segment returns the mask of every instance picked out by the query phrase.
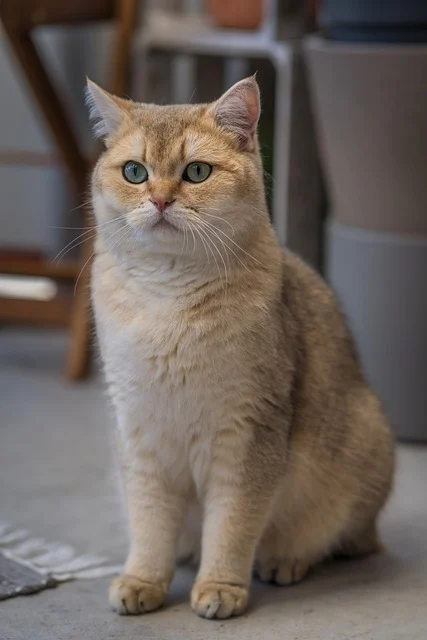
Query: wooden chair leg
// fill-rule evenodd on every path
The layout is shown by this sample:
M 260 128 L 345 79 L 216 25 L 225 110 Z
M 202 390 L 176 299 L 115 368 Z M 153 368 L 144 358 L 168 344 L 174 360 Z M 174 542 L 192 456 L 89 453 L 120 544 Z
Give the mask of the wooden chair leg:
M 116 0 L 116 5 L 117 35 L 115 49 L 113 56 L 113 74 L 110 80 L 111 90 L 116 95 L 123 96 L 129 85 L 130 58 L 132 39 L 133 33 L 137 19 L 138 0 Z

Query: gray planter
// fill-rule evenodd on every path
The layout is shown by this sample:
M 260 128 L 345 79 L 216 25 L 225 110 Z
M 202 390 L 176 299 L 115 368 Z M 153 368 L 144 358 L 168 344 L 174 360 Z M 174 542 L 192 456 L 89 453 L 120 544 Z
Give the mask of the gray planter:
M 425 80 L 427 64 L 427 45 L 375 45 L 338 43 L 311 36 L 305 43 L 305 47 L 319 148 L 327 186 L 330 206 L 325 253 L 326 274 L 342 301 L 357 340 L 366 372 L 383 399 L 397 435 L 407 439 L 427 440 L 427 192 L 426 183 L 427 151 L 427 84 Z
M 426 187 L 427 147 L 427 45 L 358 45 L 331 42 L 319 37 L 309 37 L 305 43 L 305 47 L 317 133 L 332 212 L 341 222 L 357 227 L 411 233 L 427 233 L 427 191 Z
M 427 441 L 427 238 L 361 230 L 330 220 L 326 228 L 326 276 L 340 298 L 356 339 L 364 368 L 370 381 L 381 397 L 396 434 L 402 440 Z

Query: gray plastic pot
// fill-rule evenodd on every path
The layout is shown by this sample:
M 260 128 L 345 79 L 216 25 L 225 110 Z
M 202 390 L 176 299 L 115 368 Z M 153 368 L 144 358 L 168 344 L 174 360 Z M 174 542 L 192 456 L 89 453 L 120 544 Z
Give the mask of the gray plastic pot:
M 318 141 L 333 215 L 341 222 L 357 227 L 407 233 L 427 233 L 427 45 L 376 45 L 336 43 L 313 35 L 305 40 L 305 51 Z
M 427 46 L 346 44 L 330 42 L 318 37 L 309 37 L 305 43 L 318 143 L 330 202 L 330 221 L 327 226 L 325 256 L 327 277 L 341 299 L 358 344 L 365 372 L 382 398 L 397 436 L 403 439 L 427 441 L 427 84 L 426 80 Z
M 330 219 L 326 227 L 326 276 L 340 298 L 357 342 L 364 370 L 382 399 L 396 435 L 403 440 L 427 441 L 427 238 L 355 229 Z

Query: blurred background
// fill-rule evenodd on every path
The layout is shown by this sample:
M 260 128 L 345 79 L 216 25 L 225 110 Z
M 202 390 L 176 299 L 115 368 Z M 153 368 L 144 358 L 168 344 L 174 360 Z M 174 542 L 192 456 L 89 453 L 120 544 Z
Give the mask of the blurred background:
M 162 104 L 210 101 L 243 76 L 256 72 L 261 87 L 263 112 L 259 129 L 270 213 L 281 244 L 300 254 L 327 278 L 340 298 L 357 341 L 366 374 L 381 396 L 398 440 L 419 444 L 427 441 L 427 32 L 427 2 L 419 0 L 147 0 L 2 0 L 0 7 L 0 191 L 2 199 L 0 231 L 0 519 L 60 540 L 66 539 L 83 552 L 88 548 L 117 560 L 123 556 L 123 532 L 115 509 L 115 484 L 110 474 L 108 436 L 111 413 L 103 396 L 90 311 L 88 285 L 93 238 L 88 189 L 90 170 L 100 150 L 91 138 L 83 94 L 86 75 L 114 94 Z M 416 501 L 420 476 L 426 479 L 426 450 L 421 444 L 399 449 L 408 484 L 399 489 L 409 510 L 426 524 L 426 513 Z M 96 511 L 100 516 L 88 526 L 81 526 L 82 515 Z

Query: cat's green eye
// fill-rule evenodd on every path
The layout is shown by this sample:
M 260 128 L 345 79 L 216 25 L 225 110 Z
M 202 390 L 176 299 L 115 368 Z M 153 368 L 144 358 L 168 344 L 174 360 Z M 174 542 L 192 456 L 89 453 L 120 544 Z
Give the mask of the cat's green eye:
M 133 161 L 128 161 L 123 167 L 123 175 L 126 180 L 131 183 L 136 184 L 140 184 L 144 182 L 148 179 L 148 172 L 145 166 L 139 162 Z
M 188 165 L 185 170 L 183 175 L 183 179 L 187 181 L 195 183 L 199 183 L 205 181 L 210 175 L 212 170 L 212 166 L 206 163 L 200 162 L 193 162 Z

